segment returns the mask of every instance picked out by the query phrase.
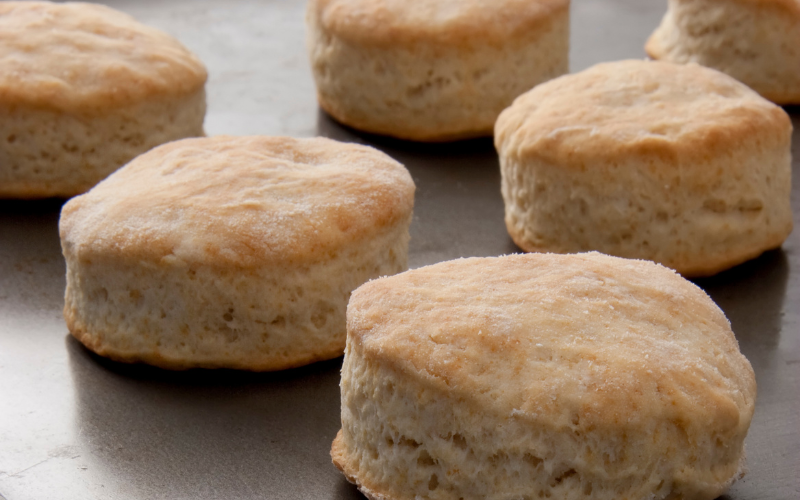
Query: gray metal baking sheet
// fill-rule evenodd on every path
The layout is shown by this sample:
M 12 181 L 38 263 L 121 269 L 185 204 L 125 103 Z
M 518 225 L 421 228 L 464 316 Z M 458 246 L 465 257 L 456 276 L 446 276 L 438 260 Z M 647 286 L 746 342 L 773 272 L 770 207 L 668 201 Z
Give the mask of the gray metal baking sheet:
M 167 372 L 145 366 L 119 364 L 94 356 L 69 336 L 61 315 L 65 279 L 57 232 L 60 201 L 0 202 L 0 497 L 10 500 L 69 499 L 363 499 L 330 464 L 329 447 L 339 427 L 338 381 L 341 358 L 286 372 L 260 374 L 218 371 Z M 117 0 L 108 3 L 178 37 L 204 60 L 209 68 L 207 133 L 321 136 L 374 145 L 407 165 L 418 186 L 409 262 L 414 267 L 458 257 L 498 255 L 518 251 L 504 231 L 496 154 L 489 139 L 438 145 L 419 145 L 361 134 L 338 125 L 318 110 L 305 54 L 302 1 Z M 716 277 L 697 281 L 727 313 L 744 353 L 754 366 L 759 388 L 756 413 L 747 441 L 749 473 L 724 496 L 729 500 L 800 499 L 800 233 L 797 229 L 781 248 Z M 572 70 L 579 70 L 601 61 L 644 57 L 643 44 L 667 7 L 665 0 L 572 0 Z M 800 167 L 795 159 L 793 198 L 795 221 L 800 221 Z M 796 131 L 793 145 L 797 157 L 800 137 Z M 798 109 L 789 109 L 798 128 Z

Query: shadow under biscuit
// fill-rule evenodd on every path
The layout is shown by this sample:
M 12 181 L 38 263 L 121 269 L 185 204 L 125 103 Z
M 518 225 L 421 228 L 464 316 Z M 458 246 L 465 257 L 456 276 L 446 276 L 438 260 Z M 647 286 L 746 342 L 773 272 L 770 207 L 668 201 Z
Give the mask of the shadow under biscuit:
M 17 316 L 26 325 L 36 324 L 33 318 L 40 315 L 49 318 L 59 316 L 63 305 L 65 281 L 65 264 L 62 257 L 58 228 L 59 214 L 64 201 L 60 199 L 30 200 L 0 200 L 0 282 L 0 311 Z
M 785 251 L 779 248 L 764 253 L 756 259 L 751 260 L 711 277 L 691 280 L 705 290 L 725 313 L 739 342 L 742 351 L 754 365 L 761 360 L 768 361 L 768 346 L 776 345 L 781 329 L 781 316 L 789 273 L 789 264 Z
M 61 250 L 58 229 L 58 225 L 61 209 L 66 200 L 55 198 L 50 198 L 39 200 L 0 200 L 0 250 L 6 262 L 16 256 L 21 259 L 32 258 L 32 253 L 37 253 L 44 257 L 61 256 Z
M 4 221 L 10 218 L 21 216 L 33 216 L 59 214 L 62 206 L 69 200 L 63 198 L 46 198 L 42 199 L 33 199 L 29 200 L 23 199 L 0 199 L 0 221 Z
M 361 494 L 357 487 L 349 482 L 340 473 L 340 480 L 336 488 L 335 495 L 331 498 L 334 500 L 364 500 L 365 496 Z
M 491 137 L 443 143 L 420 143 L 360 132 L 337 122 L 320 108 L 317 119 L 317 135 L 340 141 L 360 143 L 377 148 L 401 163 L 409 170 L 417 186 L 409 252 L 409 267 L 413 268 L 462 257 L 503 255 L 520 251 L 509 238 L 504 221 L 504 205 L 500 190 L 500 175 L 498 158 Z
M 410 155 L 435 156 L 449 157 L 454 156 L 490 154 L 496 156 L 492 137 L 484 137 L 452 141 L 428 142 L 407 140 L 363 131 L 356 129 L 337 121 L 321 108 L 318 108 L 317 123 L 317 135 L 344 142 L 352 142 L 369 145 L 382 150 L 396 151 Z
M 787 254 L 791 250 L 776 249 L 764 253 L 759 257 L 712 277 L 692 280 L 705 290 L 725 313 L 729 320 L 742 352 L 752 364 L 758 386 L 755 414 L 746 441 L 749 471 L 743 479 L 735 483 L 723 499 L 750 498 L 763 494 L 773 494 L 782 489 L 781 478 L 787 479 L 787 469 L 778 468 L 757 457 L 769 456 L 788 456 L 794 453 L 796 444 L 786 437 L 795 432 L 796 423 L 784 417 L 796 413 L 796 404 L 789 395 L 797 392 L 792 381 L 796 376 L 786 358 L 791 352 L 784 344 L 794 342 L 794 329 L 791 320 L 787 320 L 785 313 L 793 309 L 791 294 L 787 287 L 792 271 Z
M 283 497 L 294 490 L 293 484 L 304 483 L 306 491 L 317 490 L 315 497 L 326 497 L 341 477 L 331 463 L 329 452 L 332 441 L 340 427 L 339 388 L 340 358 L 287 371 L 264 373 L 196 369 L 180 372 L 167 371 L 148 366 L 117 363 L 91 353 L 69 335 L 65 341 L 69 356 L 69 366 L 75 392 L 75 424 L 81 456 L 88 457 L 86 475 L 92 485 L 102 484 L 109 497 L 117 495 L 127 498 L 246 498 Z
M 61 254 L 58 225 L 61 209 L 66 200 L 53 198 L 38 200 L 0 200 L 0 244 L 5 252 L 17 252 L 26 253 L 34 248 L 51 253 L 55 251 L 57 255 Z
M 783 106 L 784 111 L 789 114 L 794 129 L 792 135 L 793 171 L 799 163 L 800 165 L 800 150 L 797 148 L 800 148 L 800 105 L 790 105 L 786 106 Z M 796 187 L 798 182 L 793 182 Z
M 779 345 L 782 333 L 785 327 L 783 311 L 790 271 L 790 267 L 786 252 L 781 247 L 764 253 L 757 258 L 711 277 L 691 280 L 707 292 L 723 311 L 730 322 L 741 351 L 752 364 L 759 387 L 759 400 L 769 400 L 772 392 L 779 388 L 780 376 L 778 372 L 783 366 Z

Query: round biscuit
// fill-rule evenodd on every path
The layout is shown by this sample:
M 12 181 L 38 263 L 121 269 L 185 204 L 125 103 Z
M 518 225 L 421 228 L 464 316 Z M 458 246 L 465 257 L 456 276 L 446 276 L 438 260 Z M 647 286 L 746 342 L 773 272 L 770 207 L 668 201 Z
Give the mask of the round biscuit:
M 351 291 L 367 280 L 406 269 L 414 184 L 404 166 L 372 148 L 322 139 L 217 136 L 212 138 L 188 139 L 163 145 L 133 160 L 85 194 L 70 200 L 63 208 L 59 225 L 63 252 L 68 265 L 64 314 L 71 333 L 92 350 L 117 360 L 148 363 L 166 368 L 219 367 L 274 371 L 342 355 L 345 342 L 345 308 Z
M 490 135 L 497 115 L 517 96 L 535 85 L 568 72 L 569 0 L 411 0 L 311 0 L 307 9 L 308 47 L 320 106 L 341 123 L 364 131 L 419 141 L 443 141 Z
M 725 74 L 693 64 L 684 65 L 647 61 L 622 61 L 603 64 L 543 84 L 521 96 L 501 114 L 496 124 L 495 144 L 500 157 L 506 226 L 514 241 L 525 251 L 568 253 L 595 250 L 621 257 L 651 259 L 689 276 L 712 275 L 779 246 L 793 229 L 790 203 L 792 122 L 783 110 Z
M 4 117 L 0 125 L 0 197 L 18 198 L 67 197 L 85 192 L 106 176 L 138 155 L 160 144 L 182 138 L 203 135 L 206 71 L 202 63 L 175 39 L 160 31 L 141 24 L 128 15 L 104 6 L 86 3 L 0 2 L 0 112 Z
M 670 0 L 667 11 L 661 23 L 648 40 L 645 49 L 651 58 L 678 63 L 693 62 L 722 71 L 747 85 L 769 100 L 781 104 L 800 104 L 800 12 L 800 2 L 793 0 Z
M 348 337 L 341 382 L 342 428 L 332 446 L 333 463 L 371 499 L 392 500 L 474 498 L 554 498 L 571 499 L 670 498 L 715 499 L 743 472 L 744 440 L 753 415 L 756 387 L 753 370 L 739 348 L 725 315 L 701 289 L 660 265 L 591 253 L 574 255 L 534 254 L 450 261 L 369 282 L 354 292 L 347 310 Z

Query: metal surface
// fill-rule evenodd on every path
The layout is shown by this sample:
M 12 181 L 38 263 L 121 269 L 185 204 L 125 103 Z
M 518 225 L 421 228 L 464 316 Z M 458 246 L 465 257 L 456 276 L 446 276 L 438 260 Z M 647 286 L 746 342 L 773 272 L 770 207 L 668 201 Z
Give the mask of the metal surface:
M 154 368 L 113 363 L 93 355 L 69 336 L 61 315 L 65 274 L 56 231 L 60 201 L 0 202 L 0 496 L 10 500 L 47 499 L 165 499 L 266 498 L 329 499 L 362 498 L 329 463 L 329 446 L 339 426 L 338 359 L 282 373 L 258 374 L 218 371 L 165 372 Z M 210 73 L 207 133 L 317 135 L 373 144 L 407 165 L 418 185 L 411 246 L 411 267 L 462 256 L 495 255 L 516 251 L 503 226 L 497 159 L 489 139 L 443 145 L 420 145 L 361 135 L 338 125 L 318 111 L 304 50 L 302 1 L 225 1 L 186 0 L 171 2 L 123 0 L 108 3 L 178 37 L 207 63 Z M 754 365 L 759 386 L 757 410 L 747 442 L 750 473 L 725 496 L 731 500 L 800 498 L 800 233 L 796 230 L 782 248 L 716 277 L 698 281 L 728 314 L 744 353 Z M 603 60 L 643 56 L 642 44 L 659 20 L 666 1 L 574 0 L 572 58 L 574 71 Z M 800 168 L 795 160 L 793 193 L 795 220 L 800 221 Z M 793 143 L 797 157 L 800 137 L 796 131 Z

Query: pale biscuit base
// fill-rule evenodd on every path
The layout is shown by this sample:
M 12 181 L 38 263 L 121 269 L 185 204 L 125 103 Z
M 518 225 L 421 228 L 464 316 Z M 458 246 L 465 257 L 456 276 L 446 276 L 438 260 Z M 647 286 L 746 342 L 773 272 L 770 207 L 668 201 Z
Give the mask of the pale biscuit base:
M 89 112 L 81 114 L 21 105 L 0 105 L 0 113 L 4 117 L 0 124 L 0 197 L 15 198 L 70 197 L 85 192 L 113 172 L 137 156 L 161 144 L 180 139 L 204 135 L 203 125 L 206 108 L 205 90 L 201 88 L 188 96 L 153 100 L 121 108 L 105 110 L 101 113 Z
M 470 31 L 443 15 L 440 26 L 434 18 L 424 20 L 418 31 L 404 24 L 403 16 L 412 16 L 425 1 L 410 2 L 404 7 L 387 7 L 380 2 L 364 1 L 310 1 L 307 15 L 309 52 L 320 106 L 334 118 L 344 124 L 364 131 L 419 141 L 444 141 L 491 135 L 497 115 L 519 95 L 537 84 L 568 72 L 569 2 L 527 0 L 528 6 L 518 6 L 520 2 L 507 0 L 484 4 L 485 9 L 463 7 L 462 17 L 475 16 L 469 20 Z M 480 17 L 494 14 L 514 17 L 515 11 L 528 29 L 509 30 L 503 35 L 474 28 L 482 23 L 491 24 L 493 20 Z M 383 39 L 384 34 L 374 27 L 388 21 L 392 27 L 384 27 L 397 35 L 390 43 Z M 349 25 L 346 14 L 351 10 L 364 19 Z M 543 13 L 531 14 L 538 1 Z
M 502 191 L 506 204 L 505 220 L 509 234 L 518 246 L 528 252 L 573 253 L 596 249 L 620 257 L 649 259 L 674 269 L 688 277 L 710 276 L 759 256 L 765 251 L 779 247 L 793 228 L 786 190 L 791 185 L 789 149 L 782 145 L 767 149 L 758 144 L 745 142 L 731 146 L 731 153 L 710 158 L 700 169 L 725 172 L 709 191 L 677 187 L 665 190 L 663 179 L 645 172 L 669 169 L 670 161 L 652 160 L 645 171 L 639 159 L 623 160 L 595 166 L 578 174 L 553 163 L 534 159 L 507 158 L 501 161 L 503 177 Z
M 370 282 L 355 291 L 348 307 L 348 340 L 342 372 L 342 428 L 330 450 L 334 464 L 371 499 L 390 500 L 475 498 L 652 499 L 680 498 L 712 500 L 744 473 L 743 443 L 754 411 L 756 388 L 752 367 L 741 354 L 726 318 L 704 292 L 675 273 L 653 263 L 614 258 L 594 253 L 567 256 L 536 254 L 450 261 Z
M 351 291 L 369 279 L 395 274 L 407 269 L 408 219 L 361 244 L 337 253 L 325 261 L 305 265 L 223 270 L 165 262 L 158 266 L 142 261 L 122 262 L 114 258 L 84 260 L 68 255 L 68 283 L 64 311 L 67 326 L 76 338 L 96 353 L 122 362 L 142 362 L 168 369 L 207 368 L 229 368 L 262 371 L 286 369 L 340 356 L 345 348 L 345 310 Z
M 651 58 L 680 63 L 693 62 L 722 71 L 747 85 L 769 100 L 781 104 L 800 104 L 800 3 L 794 0 L 670 0 L 668 10 L 661 23 L 646 43 L 646 51 Z

